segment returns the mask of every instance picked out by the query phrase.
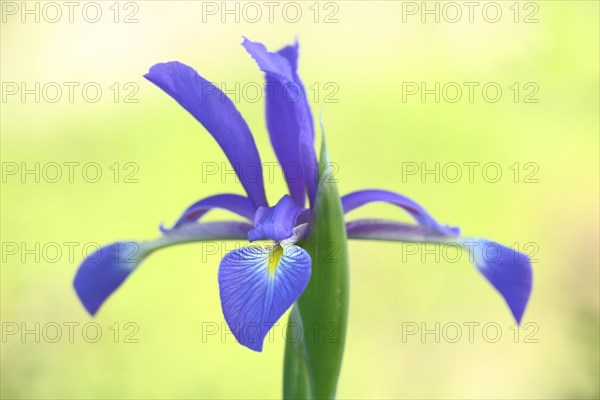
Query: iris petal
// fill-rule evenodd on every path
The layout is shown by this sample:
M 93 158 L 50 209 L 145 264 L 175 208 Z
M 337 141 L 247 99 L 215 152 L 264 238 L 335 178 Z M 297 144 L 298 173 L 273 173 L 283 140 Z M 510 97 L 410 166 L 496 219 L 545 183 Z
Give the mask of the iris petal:
M 73 284 L 76 292 L 84 306 L 91 315 L 95 315 L 100 307 L 106 300 L 125 280 L 150 253 L 161 248 L 181 243 L 210 240 L 245 239 L 248 231 L 252 226 L 248 223 L 238 222 L 211 222 L 200 224 L 188 224 L 170 231 L 164 236 L 154 241 L 140 243 L 132 241 L 126 241 L 116 242 L 99 249 L 84 260 L 77 271 Z
M 348 237 L 352 239 L 381 240 L 408 242 L 430 242 L 446 244 L 456 244 L 461 246 L 470 254 L 470 260 L 488 281 L 497 289 L 508 305 L 517 323 L 520 323 L 529 299 L 532 288 L 532 269 L 530 260 L 527 256 L 510 248 L 485 239 L 462 238 L 422 225 L 413 225 L 384 220 L 358 220 L 347 223 L 347 229 Z
M 185 224 L 194 222 L 198 220 L 211 209 L 218 208 L 227 210 L 242 216 L 250 220 L 253 219 L 256 209 L 252 202 L 246 197 L 234 194 L 220 194 L 202 199 L 188 207 L 179 218 L 172 229 L 176 229 Z M 161 227 L 161 231 L 164 233 L 170 231 Z
M 286 47 L 275 53 L 269 52 L 263 44 L 245 39 L 242 44 L 266 75 L 266 113 L 267 125 L 272 144 L 279 161 L 282 166 L 291 195 L 299 206 L 304 206 L 304 187 L 306 186 L 312 204 L 316 191 L 316 155 L 314 151 L 314 128 L 312 115 L 304 86 L 297 73 L 298 43 Z
M 484 276 L 500 293 L 508 305 L 517 323 L 520 323 L 532 290 L 532 269 L 530 260 L 526 255 L 515 250 L 497 243 L 484 239 L 463 238 L 460 242 L 469 252 L 476 267 Z
M 168 62 L 154 65 L 145 76 L 150 81 L 158 86 L 174 99 L 203 125 L 219 144 L 234 169 L 253 204 L 258 207 L 267 205 L 264 187 L 261 161 L 253 137 L 247 124 L 231 100 L 217 87 L 202 77 L 192 68 L 179 62 Z
M 255 351 L 262 351 L 265 336 L 277 321 L 302 293 L 309 281 L 311 272 L 311 259 L 307 252 L 299 247 L 291 245 L 287 246 L 261 247 L 253 245 L 229 252 L 221 262 L 218 274 L 222 310 L 229 327 L 239 343 Z
M 251 223 L 235 221 L 219 221 L 215 222 L 195 223 L 186 224 L 176 229 L 170 230 L 162 237 L 154 241 L 146 243 L 146 246 L 152 246 L 152 250 L 176 244 L 183 243 L 211 240 L 242 240 L 246 238 L 248 232 L 252 227 Z
M 298 206 L 290 196 L 284 195 L 274 207 L 260 207 L 257 211 L 254 218 L 254 229 L 250 230 L 248 234 L 249 241 L 253 241 L 263 239 L 269 239 L 275 241 L 280 241 L 290 238 L 293 234 L 293 229 L 296 223 L 298 217 L 305 209 Z
M 410 224 L 378 219 L 360 219 L 358 220 L 350 221 L 346 223 L 348 238 L 353 239 L 378 240 L 390 241 L 413 242 L 439 242 L 456 237 L 427 226 Z
M 139 243 L 130 241 L 124 241 L 114 243 L 99 249 L 85 259 L 79 268 L 74 279 L 74 287 L 82 303 L 86 309 L 91 315 L 95 315 L 98 310 L 103 303 L 122 283 L 139 264 L 146 255 Z
M 364 190 L 353 192 L 342 197 L 342 202 L 345 214 L 359 207 L 372 202 L 385 202 L 393 204 L 405 210 L 420 224 L 433 228 L 450 235 L 458 235 L 460 231 L 455 227 L 450 227 L 444 226 L 439 223 L 422 207 L 414 201 L 405 196 L 389 191 L 372 189 L 374 190 Z

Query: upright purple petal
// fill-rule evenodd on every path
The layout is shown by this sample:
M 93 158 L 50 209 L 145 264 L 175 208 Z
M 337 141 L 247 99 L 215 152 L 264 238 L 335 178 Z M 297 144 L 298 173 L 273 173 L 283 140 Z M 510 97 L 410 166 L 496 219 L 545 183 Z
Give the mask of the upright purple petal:
M 179 218 L 172 229 L 178 228 L 185 224 L 197 221 L 205 214 L 209 211 L 216 208 L 227 210 L 242 216 L 250 220 L 254 218 L 256 208 L 252 202 L 246 197 L 234 194 L 219 194 L 202 199 L 188 207 Z M 161 228 L 162 233 L 170 231 L 161 227 Z
M 458 235 L 460 231 L 455 227 L 450 227 L 439 224 L 426 210 L 417 203 L 407 197 L 390 191 L 373 189 L 371 190 L 363 190 L 350 193 L 341 198 L 345 214 L 366 204 L 373 202 L 386 202 L 397 206 L 403 209 L 411 215 L 418 223 L 438 230 L 443 233 L 451 235 Z
M 309 122 L 311 129 L 311 149 L 314 142 L 314 121 L 311 109 L 308 100 L 305 87 L 298 73 L 299 44 L 297 39 L 294 44 L 286 46 L 276 52 L 287 59 L 289 63 L 291 68 L 294 81 L 298 86 L 304 95 L 303 100 L 305 108 L 306 106 L 307 111 L 306 115 L 308 116 Z
M 257 211 L 254 218 L 254 228 L 248 232 L 248 238 L 250 242 L 262 239 L 269 239 L 275 241 L 281 241 L 289 238 L 293 236 L 293 229 L 296 224 L 297 217 L 306 210 L 298 206 L 290 196 L 284 195 L 275 206 L 269 207 L 260 207 Z
M 145 76 L 150 81 L 158 86 L 174 99 L 203 125 L 219 144 L 233 167 L 249 197 L 255 206 L 267 206 L 264 187 L 261 161 L 253 137 L 247 124 L 231 100 L 217 87 L 202 77 L 192 68 L 179 62 L 168 62 L 154 65 Z
M 226 321 L 239 343 L 255 351 L 262 351 L 264 339 L 268 332 L 284 313 L 301 295 L 309 281 L 311 272 L 311 259 L 307 252 L 300 247 L 288 245 L 263 248 L 254 245 L 229 252 L 220 263 L 218 277 L 222 310 Z
M 314 128 L 312 115 L 304 86 L 297 73 L 298 43 L 284 48 L 275 53 L 269 52 L 263 44 L 245 39 L 242 44 L 265 74 L 266 84 L 266 111 L 267 125 L 274 150 L 283 169 L 291 196 L 299 206 L 304 206 L 305 186 L 312 204 L 316 191 L 316 171 L 317 161 L 314 149 Z
M 533 277 L 531 262 L 527 256 L 513 249 L 485 239 L 464 238 L 460 242 L 472 256 L 472 260 L 477 268 L 484 276 L 500 293 L 509 307 L 517 323 L 520 323 L 531 293 Z

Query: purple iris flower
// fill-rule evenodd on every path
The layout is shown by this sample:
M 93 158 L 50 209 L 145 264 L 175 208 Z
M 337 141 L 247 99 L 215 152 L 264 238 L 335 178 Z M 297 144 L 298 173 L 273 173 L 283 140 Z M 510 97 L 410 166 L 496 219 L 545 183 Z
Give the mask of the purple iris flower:
M 218 143 L 236 172 L 247 195 L 221 194 L 204 198 L 188 207 L 170 229 L 161 228 L 163 235 L 156 240 L 143 242 L 121 241 L 102 247 L 83 261 L 74 279 L 74 287 L 85 308 L 94 315 L 105 301 L 150 253 L 162 248 L 180 243 L 213 240 L 269 240 L 267 245 L 250 244 L 226 254 L 219 265 L 218 279 L 222 309 L 226 321 L 239 343 L 253 350 L 262 351 L 264 336 L 303 292 L 311 277 L 311 256 L 296 243 L 310 234 L 311 213 L 317 190 L 313 119 L 304 87 L 297 73 L 298 42 L 271 53 L 260 43 L 244 39 L 242 44 L 265 74 L 266 118 L 271 142 L 285 175 L 289 191 L 275 205 L 269 206 L 266 199 L 260 157 L 249 127 L 230 99 L 220 90 L 190 67 L 179 62 L 158 63 L 144 76 L 168 94 L 202 124 Z M 397 206 L 409 214 L 416 223 L 412 224 L 386 220 L 364 219 L 346 222 L 347 238 L 354 239 L 446 243 L 455 244 L 465 249 L 476 267 L 504 298 L 517 322 L 521 321 L 532 288 L 532 270 L 528 257 L 502 245 L 483 239 L 461 237 L 458 229 L 440 224 L 421 206 L 407 197 L 385 190 L 363 190 L 341 197 L 344 214 L 371 202 L 386 202 Z M 243 216 L 248 221 L 201 222 L 202 217 L 215 207 Z M 244 172 L 248 165 L 259 173 L 248 176 Z

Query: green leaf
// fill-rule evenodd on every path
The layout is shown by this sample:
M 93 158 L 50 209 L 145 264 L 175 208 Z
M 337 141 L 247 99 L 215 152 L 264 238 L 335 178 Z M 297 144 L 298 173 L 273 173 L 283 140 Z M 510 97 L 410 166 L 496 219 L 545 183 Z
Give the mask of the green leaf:
M 347 251 L 347 238 L 342 206 L 333 175 L 324 135 L 319 163 L 319 180 L 309 238 L 298 244 L 311 254 L 312 262 L 312 274 L 309 284 L 297 303 L 298 312 L 294 318 L 298 317 L 302 320 L 304 348 L 287 343 L 285 365 L 289 367 L 284 370 L 284 398 L 303 398 L 306 392 L 292 390 L 290 385 L 302 388 L 302 382 L 308 382 L 313 389 L 312 398 L 333 399 L 336 395 L 337 383 L 341 367 L 345 342 L 348 310 L 349 275 Z M 302 357 L 308 360 L 308 369 L 303 377 L 297 376 L 294 384 L 294 377 L 286 375 L 298 369 L 291 369 L 292 365 L 299 364 Z

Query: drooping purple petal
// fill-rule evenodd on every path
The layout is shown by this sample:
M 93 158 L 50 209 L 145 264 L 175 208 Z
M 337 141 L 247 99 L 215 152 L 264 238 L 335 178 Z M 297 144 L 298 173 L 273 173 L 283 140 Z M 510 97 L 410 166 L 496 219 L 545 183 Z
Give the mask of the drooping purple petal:
M 231 100 L 217 87 L 202 77 L 192 68 L 179 62 L 168 62 L 154 65 L 145 76 L 150 81 L 166 92 L 199 121 L 216 140 L 227 157 L 240 180 L 250 199 L 255 206 L 267 206 L 264 187 L 261 161 L 253 137 L 247 124 Z
M 450 235 L 458 235 L 460 232 L 459 228 L 444 226 L 440 224 L 422 207 L 417 203 L 410 199 L 402 195 L 390 191 L 373 189 L 371 190 L 363 190 L 350 193 L 341 198 L 345 214 L 359 207 L 372 202 L 385 202 L 393 204 L 407 211 L 418 223 L 438 230 L 443 233 Z
M 228 253 L 223 259 L 219 267 L 218 277 L 222 310 L 226 321 L 239 343 L 255 351 L 262 351 L 264 339 L 268 332 L 290 306 L 294 303 L 304 290 L 309 281 L 311 272 L 311 259 L 307 252 L 301 248 L 294 245 L 265 248 L 252 245 Z
M 413 225 L 384 220 L 357 220 L 346 223 L 349 239 L 378 240 L 408 242 L 429 242 L 445 244 L 454 244 L 462 247 L 470 254 L 470 260 L 490 283 L 497 289 L 508 305 L 517 323 L 520 323 L 532 289 L 532 270 L 529 258 L 525 255 L 505 246 L 485 239 L 459 238 L 455 235 L 447 234 L 437 229 L 422 225 Z
M 182 243 L 211 240 L 244 239 L 252 225 L 244 222 L 213 222 L 201 224 L 187 224 L 177 229 L 171 230 L 164 236 L 154 241 L 141 243 L 132 241 L 126 241 L 116 242 L 98 249 L 84 260 L 77 271 L 73 284 L 76 292 L 85 308 L 91 315 L 95 315 L 105 301 L 125 280 L 150 253 L 164 247 Z
M 250 200 L 246 197 L 234 194 L 219 194 L 202 199 L 188 207 L 179 218 L 171 230 L 178 228 L 183 225 L 189 223 L 193 223 L 198 220 L 209 211 L 215 208 L 225 209 L 242 216 L 250 220 L 254 218 L 256 208 Z M 161 230 L 164 234 L 170 230 L 161 227 Z
M 437 229 L 432 228 L 424 225 L 417 225 L 379 219 L 361 219 L 357 220 L 346 222 L 347 235 L 349 239 L 356 239 L 411 242 L 438 242 L 457 237 L 455 236 L 446 234 Z
M 260 207 L 257 211 L 254 218 L 254 228 L 248 232 L 248 238 L 250 242 L 262 239 L 268 239 L 276 241 L 280 241 L 290 238 L 293 234 L 293 229 L 296 223 L 297 218 L 305 209 L 298 206 L 290 196 L 284 195 L 275 206 L 269 207 Z
M 95 315 L 98 310 L 103 303 L 122 283 L 139 264 L 145 256 L 145 252 L 141 251 L 141 247 L 139 243 L 131 241 L 126 241 L 122 242 L 117 242 L 101 248 L 97 250 L 86 258 L 79 268 L 74 279 L 73 285 L 82 303 L 86 309 L 91 315 Z
M 476 267 L 484 276 L 500 293 L 508 305 L 517 323 L 520 323 L 532 290 L 532 269 L 530 260 L 526 255 L 508 247 L 485 239 L 464 238 L 460 242 L 469 252 Z
M 317 162 L 314 147 L 314 128 L 312 115 L 304 86 L 297 73 L 298 43 L 284 48 L 275 53 L 269 52 L 263 44 L 251 41 L 245 38 L 242 44 L 257 63 L 259 67 L 266 75 L 266 111 L 267 125 L 274 150 L 283 169 L 290 192 L 293 198 L 299 206 L 304 206 L 305 186 L 312 204 L 316 191 L 316 170 Z

